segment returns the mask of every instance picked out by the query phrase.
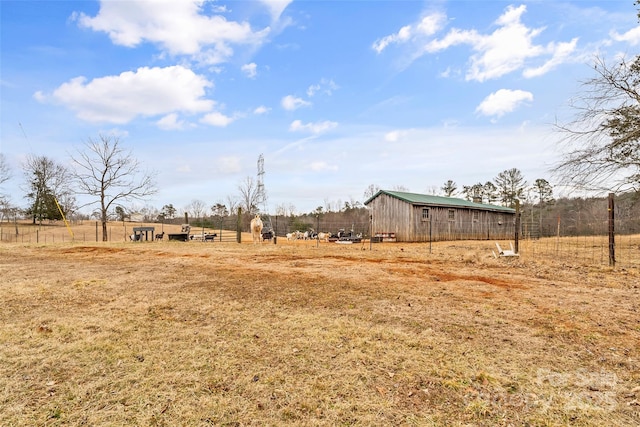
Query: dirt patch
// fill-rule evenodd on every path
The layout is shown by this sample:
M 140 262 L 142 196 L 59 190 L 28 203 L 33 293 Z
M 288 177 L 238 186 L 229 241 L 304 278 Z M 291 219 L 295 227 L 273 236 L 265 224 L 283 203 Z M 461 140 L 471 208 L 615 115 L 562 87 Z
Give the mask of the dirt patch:
M 84 254 L 88 253 L 93 254 L 109 254 L 120 253 L 126 250 L 121 248 L 117 248 L 102 246 L 76 246 L 64 249 L 60 253 L 67 254 L 75 254 L 77 253 Z

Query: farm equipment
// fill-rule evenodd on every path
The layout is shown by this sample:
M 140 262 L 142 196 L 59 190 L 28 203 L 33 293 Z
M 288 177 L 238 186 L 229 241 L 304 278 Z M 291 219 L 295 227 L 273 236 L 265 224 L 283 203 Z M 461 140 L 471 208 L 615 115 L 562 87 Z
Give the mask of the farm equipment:
M 192 227 L 188 224 L 183 224 L 181 228 L 181 232 L 180 233 L 176 233 L 168 234 L 168 239 L 170 240 L 183 241 L 189 241 L 189 236 L 191 228 Z
M 217 236 L 217 233 L 213 233 L 205 232 L 203 233 L 202 233 L 190 235 L 190 240 L 202 241 L 206 242 L 209 241 L 214 241 Z
M 346 233 L 344 229 L 340 229 L 337 234 L 337 238 L 336 243 L 348 244 L 353 243 L 360 243 L 362 240 L 362 234 L 356 233 L 353 229 Z

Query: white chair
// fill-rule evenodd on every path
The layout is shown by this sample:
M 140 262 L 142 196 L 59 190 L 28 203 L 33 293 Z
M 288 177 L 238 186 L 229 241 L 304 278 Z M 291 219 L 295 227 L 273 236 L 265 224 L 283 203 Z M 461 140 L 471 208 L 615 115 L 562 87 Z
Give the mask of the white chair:
M 519 256 L 519 254 L 515 252 L 513 245 L 511 242 L 509 244 L 511 249 L 510 250 L 502 249 L 499 244 L 498 242 L 495 242 L 498 251 L 498 255 L 507 257 L 514 256 Z M 494 252 L 494 257 L 498 258 L 497 257 Z

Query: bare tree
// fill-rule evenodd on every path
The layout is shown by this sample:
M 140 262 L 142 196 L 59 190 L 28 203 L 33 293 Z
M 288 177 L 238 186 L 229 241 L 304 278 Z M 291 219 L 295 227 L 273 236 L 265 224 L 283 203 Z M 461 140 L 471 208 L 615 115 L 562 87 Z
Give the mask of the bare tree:
M 235 215 L 240 204 L 240 203 L 237 198 L 230 195 L 228 196 L 227 197 L 227 203 L 230 215 Z
M 8 198 L 0 197 L 0 224 L 6 219 L 8 223 L 11 216 L 15 216 L 17 212 L 18 208 L 12 206 Z
M 277 205 L 275 209 L 275 212 L 277 216 L 287 216 L 287 211 L 286 206 L 283 202 L 283 204 Z
M 9 208 L 9 200 L 7 195 L 2 193 L 2 185 L 12 177 L 11 170 L 7 162 L 4 154 L 0 152 L 0 214 L 3 214 L 4 211 Z M 0 217 L 0 222 L 2 221 L 2 217 Z
M 193 199 L 189 205 L 187 206 L 186 210 L 192 217 L 197 219 L 202 217 L 206 211 L 206 205 L 204 201 L 197 199 Z
M 151 222 L 157 219 L 159 215 L 160 212 L 155 206 L 147 205 L 141 209 L 141 213 L 143 214 L 143 220 L 146 222 Z
M 554 169 L 554 173 L 560 178 L 562 183 L 587 190 L 616 190 L 628 188 L 640 189 L 640 55 L 630 62 L 624 59 L 612 65 L 607 63 L 601 58 L 596 58 L 594 68 L 596 76 L 582 83 L 584 91 L 575 99 L 571 101 L 570 106 L 575 112 L 574 119 L 566 124 L 556 123 L 556 127 L 563 135 L 562 143 L 565 153 L 562 160 Z
M 332 205 L 331 201 L 327 198 L 325 198 L 324 201 L 324 208 L 325 212 L 331 212 L 332 210 Z
M 108 212 L 110 208 L 126 200 L 143 200 L 156 192 L 153 173 L 140 171 L 140 164 L 132 152 L 122 148 L 118 137 L 100 135 L 98 140 L 89 138 L 83 150 L 78 150 L 76 156 L 71 156 L 71 160 L 76 167 L 73 175 L 80 194 L 85 194 L 96 199 L 84 205 L 98 205 L 99 215 L 102 225 L 102 238 L 104 242 L 108 240 L 107 229 Z
M 438 186 L 434 185 L 430 185 L 425 188 L 425 194 L 430 195 L 436 196 L 439 195 L 440 189 Z
M 6 159 L 5 155 L 2 153 L 0 153 L 0 186 L 11 178 L 11 171 Z
M 380 187 L 379 186 L 374 184 L 370 184 L 365 190 L 363 196 L 363 197 L 365 201 L 372 197 L 379 191 L 380 191 Z M 327 211 L 330 209 L 326 209 Z
M 72 190 L 68 190 L 70 191 L 65 191 L 60 193 L 57 197 L 57 201 L 65 216 L 68 217 L 73 216 L 76 212 L 78 207 L 77 204 L 77 200 L 75 196 L 72 192 Z
M 350 196 L 350 206 L 353 208 L 357 208 L 362 207 L 362 203 L 356 199 L 352 196 Z
M 250 215 L 258 213 L 259 211 L 258 203 L 260 202 L 260 196 L 258 186 L 255 180 L 251 176 L 247 176 L 244 181 L 243 181 L 238 185 L 238 189 L 240 193 L 240 204 L 244 211 Z

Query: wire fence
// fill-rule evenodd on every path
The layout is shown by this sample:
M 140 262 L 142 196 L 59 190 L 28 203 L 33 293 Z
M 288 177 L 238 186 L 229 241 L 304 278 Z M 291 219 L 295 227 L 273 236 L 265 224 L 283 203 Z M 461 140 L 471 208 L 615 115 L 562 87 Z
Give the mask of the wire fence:
M 568 265 L 595 266 L 610 266 L 609 251 L 609 235 L 585 235 L 583 236 L 560 236 L 535 239 L 526 239 L 519 241 L 519 253 L 527 259 L 540 260 Z M 623 235 L 619 234 L 614 237 L 615 268 L 640 268 L 640 235 Z
M 558 218 L 556 222 L 555 236 L 539 237 L 532 232 L 531 224 L 521 223 L 518 245 L 519 253 L 522 259 L 541 260 L 568 265 L 585 266 L 610 266 L 608 224 L 604 219 L 580 224 L 580 234 L 575 233 L 577 227 L 572 227 L 571 222 Z M 53 223 L 41 226 L 16 223 L 0 223 L 0 243 L 42 244 L 102 242 L 102 228 L 98 223 L 86 222 L 71 224 L 72 233 L 63 223 Z M 640 268 L 640 233 L 635 231 L 640 229 L 640 217 L 615 220 L 614 227 L 616 231 L 614 239 L 615 261 L 615 268 Z M 294 231 L 310 231 L 330 233 L 334 236 L 341 232 L 368 239 L 372 237 L 370 222 L 319 222 L 309 225 L 307 230 L 300 230 L 285 221 L 273 222 L 273 228 L 278 239 L 285 239 L 285 235 Z M 110 223 L 107 228 L 108 242 L 122 242 L 129 241 L 133 228 L 140 225 L 135 223 Z M 473 237 L 463 234 L 451 233 L 451 241 L 469 240 L 500 241 L 500 245 L 514 240 L 515 236 L 504 239 L 499 237 L 478 235 Z M 171 228 L 162 224 L 154 224 L 158 233 L 165 231 L 170 232 Z M 224 230 L 234 237 L 237 230 Z M 221 240 L 235 243 L 234 238 Z M 216 227 L 211 231 L 220 232 Z
M 311 234 L 318 233 L 329 233 L 336 236 L 339 234 L 349 234 L 358 235 L 364 238 L 368 238 L 370 234 L 370 222 L 334 221 L 317 221 L 316 223 L 303 225 L 297 224 L 281 223 L 273 222 L 273 228 L 277 236 L 285 236 L 293 232 L 298 232 Z
M 84 229 L 80 231 L 73 229 L 78 227 L 72 225 L 71 233 L 64 224 L 48 224 L 42 226 L 6 225 L 0 226 L 0 242 L 11 243 L 21 243 L 26 244 L 30 243 L 45 244 L 80 242 L 97 242 L 102 241 L 102 228 L 96 231 Z M 117 226 L 109 226 L 107 230 L 109 242 L 124 241 L 128 241 L 133 230 L 134 224 L 127 227 Z
M 102 242 L 102 228 L 99 223 L 90 221 L 71 223 L 70 230 L 60 221 L 37 225 L 18 223 L 0 223 L 0 242 L 11 243 L 32 243 L 45 244 L 75 242 Z M 298 231 L 311 235 L 320 231 L 334 235 L 339 233 L 358 235 L 364 238 L 369 238 L 370 224 L 346 221 L 340 222 L 318 222 L 314 224 L 291 224 L 286 221 L 277 221 L 273 218 L 271 226 L 277 237 L 285 237 L 287 233 Z M 154 227 L 154 234 L 165 232 L 165 239 L 167 234 L 180 231 L 180 225 L 174 225 L 155 223 L 109 223 L 107 227 L 107 242 L 121 242 L 130 241 L 135 227 L 145 225 Z M 202 226 L 194 224 L 191 228 L 191 234 L 206 233 L 216 233 L 218 237 L 222 236 L 224 242 L 236 242 L 237 228 L 237 222 L 234 218 L 229 220 L 215 222 Z M 248 227 L 241 227 L 241 232 L 249 232 Z M 213 241 L 222 241 L 219 237 Z
M 601 266 L 614 265 L 621 268 L 640 268 L 640 220 L 634 210 L 627 207 L 616 207 L 613 223 L 609 217 L 606 201 L 601 201 L 598 206 L 591 206 L 587 209 L 573 209 L 552 215 L 528 215 L 525 210 L 522 215 L 521 228 L 522 237 L 521 254 L 527 254 L 539 259 L 547 258 L 568 264 L 573 264 Z M 613 236 L 613 245 L 610 249 L 610 236 Z

